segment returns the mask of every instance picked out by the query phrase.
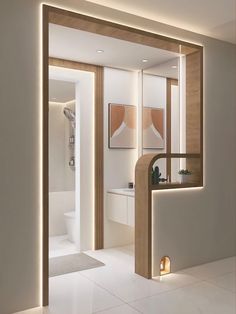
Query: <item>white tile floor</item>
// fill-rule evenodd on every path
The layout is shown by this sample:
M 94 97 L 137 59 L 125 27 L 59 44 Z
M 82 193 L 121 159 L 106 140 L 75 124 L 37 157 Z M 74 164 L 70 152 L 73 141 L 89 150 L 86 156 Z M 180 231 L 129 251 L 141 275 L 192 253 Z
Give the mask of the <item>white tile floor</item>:
M 92 313 L 105 314 L 133 314 L 137 313 L 158 314 L 236 314 L 236 257 L 233 257 L 196 267 L 162 277 L 151 280 L 147 280 L 135 274 L 133 270 L 134 259 L 131 246 L 115 249 L 109 249 L 93 252 L 87 252 L 92 256 L 104 262 L 106 266 L 98 268 L 51 278 L 50 279 L 50 307 L 43 309 L 35 309 L 23 312 L 21 314 L 88 314 Z
M 49 237 L 49 258 L 54 257 L 61 256 L 65 255 L 78 253 L 78 251 L 76 248 L 75 244 L 68 240 L 68 236 L 66 235 L 61 235 L 63 236 L 59 236 Z

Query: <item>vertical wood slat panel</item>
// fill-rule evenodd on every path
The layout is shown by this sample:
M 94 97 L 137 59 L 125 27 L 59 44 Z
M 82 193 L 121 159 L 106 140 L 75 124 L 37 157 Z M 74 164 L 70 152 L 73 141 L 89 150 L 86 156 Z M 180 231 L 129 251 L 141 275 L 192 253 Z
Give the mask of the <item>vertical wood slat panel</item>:
M 151 184 L 152 186 L 151 178 L 150 174 L 152 165 L 151 160 L 157 155 L 153 154 L 148 154 L 142 156 L 138 161 L 136 165 L 135 172 L 135 273 L 136 273 L 148 279 L 152 278 L 152 191 Z
M 166 90 L 167 88 L 166 103 L 166 152 L 167 154 L 174 153 L 178 153 L 176 152 L 172 152 L 172 130 L 171 126 L 172 116 L 172 104 L 171 99 L 172 93 L 171 88 L 173 85 L 178 86 L 178 81 L 177 79 L 167 78 L 167 85 Z M 166 160 L 167 178 L 169 177 L 170 182 L 171 180 L 171 159 L 167 158 Z
M 95 120 L 95 238 L 94 242 L 95 249 L 102 249 L 104 245 L 104 183 L 104 151 L 103 126 L 103 76 L 104 72 L 102 67 L 97 67 L 95 74 Z
M 167 90 L 166 109 L 166 151 L 168 154 L 171 153 L 171 84 L 172 80 L 169 78 L 167 78 Z M 166 159 L 166 170 L 167 178 L 169 177 L 170 181 L 171 179 L 171 161 L 170 159 Z
M 201 155 L 200 160 L 194 160 L 192 159 L 186 160 L 186 165 L 189 170 L 193 173 L 193 179 L 199 181 L 202 185 L 203 181 L 203 95 L 203 89 L 202 56 L 202 49 L 196 52 L 186 56 L 186 153 L 200 153 Z
M 186 153 L 200 153 L 201 139 L 200 129 L 201 121 L 201 96 L 200 79 L 201 75 L 200 58 L 200 51 L 186 56 Z

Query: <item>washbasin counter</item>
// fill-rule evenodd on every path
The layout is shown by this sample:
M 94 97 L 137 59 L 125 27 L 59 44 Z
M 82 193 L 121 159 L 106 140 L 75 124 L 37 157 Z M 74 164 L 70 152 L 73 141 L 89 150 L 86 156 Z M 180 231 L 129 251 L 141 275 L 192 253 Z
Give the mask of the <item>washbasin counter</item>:
M 118 189 L 111 189 L 107 191 L 107 193 L 111 193 L 116 194 L 127 196 L 134 197 L 135 195 L 135 190 L 131 188 L 120 188 Z
M 114 222 L 126 225 L 132 227 L 134 227 L 135 214 L 135 200 L 134 196 L 135 194 L 134 189 L 126 188 L 121 188 L 119 189 L 111 189 L 107 191 L 107 215 L 108 219 Z

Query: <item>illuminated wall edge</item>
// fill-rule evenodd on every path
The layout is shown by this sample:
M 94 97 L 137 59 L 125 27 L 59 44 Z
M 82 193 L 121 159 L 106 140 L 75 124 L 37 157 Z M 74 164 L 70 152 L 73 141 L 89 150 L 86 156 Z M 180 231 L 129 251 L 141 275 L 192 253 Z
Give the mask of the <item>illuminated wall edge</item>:
M 39 278 L 39 306 L 42 307 L 43 305 L 43 5 L 40 5 L 39 14 L 39 107 L 38 105 L 39 111 L 38 115 L 39 117 L 39 151 L 40 155 L 39 160 L 39 257 L 40 261 Z
M 185 191 L 199 190 L 203 190 L 204 188 L 204 186 L 199 186 L 201 187 L 194 187 L 182 188 L 168 189 L 164 190 L 166 189 L 156 190 L 152 191 L 153 194 L 164 193 L 174 193 L 175 191 L 178 192 L 183 191 L 187 192 Z
M 121 23 L 117 21 L 109 19 L 110 18 L 105 18 L 98 14 L 94 14 L 82 11 L 69 7 L 64 6 L 60 4 L 61 5 L 55 5 L 54 3 L 46 2 L 42 2 L 41 5 L 46 5 L 51 7 L 69 11 L 74 13 L 86 15 L 96 18 L 105 20 L 112 23 L 115 23 L 129 27 L 141 30 L 152 33 L 157 33 L 152 30 L 147 28 L 134 26 L 133 24 L 124 23 L 124 22 Z M 196 42 L 189 40 L 186 41 L 186 38 L 174 36 L 172 34 L 171 36 L 165 33 L 158 32 L 158 35 L 170 38 L 178 41 L 182 41 L 187 43 L 203 47 L 203 44 L 198 42 Z M 117 11 L 119 10 L 108 8 L 110 7 L 105 7 L 110 9 L 113 11 Z M 156 21 L 156 23 L 162 23 L 157 21 Z M 144 18 L 142 19 L 146 19 L 149 20 L 148 18 Z M 170 26 L 169 24 L 165 24 L 165 25 Z M 180 28 L 176 27 L 174 28 L 178 29 Z M 140 18 L 141 18 L 143 17 L 138 16 Z M 121 13 L 124 14 L 124 12 Z

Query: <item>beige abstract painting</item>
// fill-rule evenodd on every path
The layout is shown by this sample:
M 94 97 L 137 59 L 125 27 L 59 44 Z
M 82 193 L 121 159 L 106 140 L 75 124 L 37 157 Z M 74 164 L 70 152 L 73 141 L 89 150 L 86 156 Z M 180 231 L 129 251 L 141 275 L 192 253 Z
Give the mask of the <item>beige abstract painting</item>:
M 143 110 L 143 148 L 158 149 L 163 149 L 164 147 L 164 109 L 158 108 L 144 107 Z
M 131 105 L 115 104 L 111 103 L 109 106 L 109 148 L 136 148 L 136 107 Z

